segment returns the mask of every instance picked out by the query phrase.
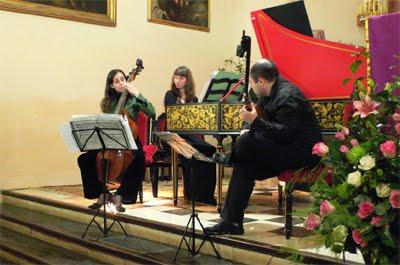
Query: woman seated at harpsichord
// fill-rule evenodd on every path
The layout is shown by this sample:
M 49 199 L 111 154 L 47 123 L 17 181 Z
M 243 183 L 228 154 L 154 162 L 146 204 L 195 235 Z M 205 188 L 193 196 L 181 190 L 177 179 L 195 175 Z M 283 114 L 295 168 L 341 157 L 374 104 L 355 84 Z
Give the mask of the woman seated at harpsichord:
M 216 181 L 216 171 L 215 164 L 201 161 L 194 161 L 193 166 L 193 171 L 189 166 L 189 160 L 183 157 L 180 157 L 183 169 L 184 193 L 185 200 L 191 200 L 192 198 L 191 182 L 193 181 L 194 193 L 195 201 L 215 205 L 216 203 L 214 196 Z M 171 80 L 171 85 L 170 90 L 166 92 L 164 99 L 164 105 L 182 104 L 191 103 L 197 103 L 198 99 L 195 95 L 195 85 L 191 71 L 187 66 L 180 66 L 174 70 Z M 201 152 L 210 158 L 215 153 L 216 148 L 204 141 L 201 135 L 186 134 L 184 135 L 180 134 L 180 136 Z

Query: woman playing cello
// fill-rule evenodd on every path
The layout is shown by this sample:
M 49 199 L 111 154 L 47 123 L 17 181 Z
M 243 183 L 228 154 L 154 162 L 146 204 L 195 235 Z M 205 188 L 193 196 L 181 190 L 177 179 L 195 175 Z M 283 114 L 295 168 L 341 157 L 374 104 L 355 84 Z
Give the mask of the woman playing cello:
M 118 69 L 114 69 L 109 72 L 107 76 L 105 88 L 105 94 L 100 104 L 101 110 L 105 113 L 114 113 L 120 98 L 124 91 L 127 90 L 128 94 L 124 108 L 135 121 L 140 110 L 153 119 L 155 115 L 155 110 L 153 106 L 139 91 L 132 83 L 127 81 L 124 72 Z M 140 185 L 145 173 L 145 158 L 141 143 L 136 138 L 137 150 L 130 150 L 134 158 L 123 173 L 120 179 L 120 185 L 114 195 L 113 201 L 115 204 L 117 211 L 121 212 L 125 210 L 121 204 L 132 204 L 136 203 L 138 193 Z M 101 197 L 103 190 L 103 185 L 98 176 L 98 170 L 96 170 L 96 158 L 99 152 L 97 151 L 89 151 L 78 156 L 78 164 L 80 168 L 83 186 L 84 197 L 88 199 L 98 198 L 98 201 L 88 207 L 97 210 L 105 201 L 109 201 L 112 195 L 107 191 L 105 198 Z

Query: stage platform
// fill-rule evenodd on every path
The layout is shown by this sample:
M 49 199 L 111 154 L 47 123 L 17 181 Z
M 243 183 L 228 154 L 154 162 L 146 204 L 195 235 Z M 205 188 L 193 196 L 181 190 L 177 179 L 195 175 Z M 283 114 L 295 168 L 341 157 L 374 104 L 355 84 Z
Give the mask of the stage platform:
M 318 246 L 318 238 L 303 227 L 304 219 L 298 216 L 304 215 L 311 202 L 310 194 L 303 192 L 294 192 L 294 216 L 293 221 L 294 227 L 292 237 L 287 241 L 284 236 L 284 209 L 278 209 L 278 194 L 276 181 L 258 181 L 245 214 L 244 226 L 245 234 L 241 236 L 219 236 L 214 239 L 218 250 L 227 263 L 258 264 L 291 264 L 290 259 L 295 259 L 300 263 L 325 264 L 343 263 L 343 256 L 335 257 L 322 247 Z M 191 204 L 182 198 L 182 182 L 179 183 L 179 194 L 178 205 L 174 206 L 172 199 L 172 181 L 159 181 L 159 198 L 153 198 L 150 183 L 144 181 L 144 204 L 125 205 L 126 212 L 115 215 L 127 231 L 129 235 L 164 244 L 177 248 L 191 213 Z M 86 207 L 95 201 L 84 199 L 81 185 L 71 186 L 41 187 L 7 191 L 2 191 L 2 204 L 14 204 L 18 207 L 24 207 L 60 216 L 64 218 L 84 223 L 89 222 L 94 212 Z M 220 220 L 215 206 L 210 205 L 196 204 L 196 209 L 203 226 L 211 226 Z M 346 264 L 363 264 L 362 255 L 345 253 Z M 93 224 L 89 229 L 91 238 L 96 237 L 101 238 L 103 233 Z M 208 242 L 202 249 L 206 255 L 214 256 Z M 225 196 L 229 179 L 223 179 L 223 193 Z M 209 259 L 207 263 L 196 261 L 196 264 L 215 263 Z M 200 226 L 196 224 L 197 231 L 200 235 Z M 76 232 L 78 238 L 84 231 Z M 115 224 L 112 230 L 120 228 Z M 170 262 L 174 257 L 171 253 Z

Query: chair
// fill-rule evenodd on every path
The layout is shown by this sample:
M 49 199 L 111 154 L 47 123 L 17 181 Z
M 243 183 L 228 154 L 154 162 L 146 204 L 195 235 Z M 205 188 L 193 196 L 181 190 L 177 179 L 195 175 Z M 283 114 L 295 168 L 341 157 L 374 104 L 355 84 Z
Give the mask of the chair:
M 158 191 L 159 169 L 162 168 L 168 168 L 170 175 L 171 173 L 170 169 L 171 167 L 171 152 L 170 148 L 167 144 L 163 143 L 154 135 L 151 136 L 151 141 L 154 145 L 158 147 L 157 151 L 153 154 L 151 163 L 149 165 L 150 169 L 150 173 L 153 197 L 158 197 Z M 158 117 L 154 127 L 153 125 L 154 131 L 158 132 L 165 131 L 166 125 L 166 117 L 164 112 Z M 177 164 L 180 166 L 180 163 Z
M 145 163 L 146 167 L 149 167 L 153 162 L 153 157 L 156 152 L 158 148 L 156 145 L 152 145 L 150 139 L 151 141 L 152 119 L 141 111 L 138 114 L 137 122 L 138 126 L 138 138 L 143 147 L 143 149 L 145 156 Z M 143 203 L 143 182 L 144 178 L 140 183 L 139 192 L 139 197 L 140 203 Z
M 278 200 L 279 208 L 283 207 L 282 206 L 283 196 L 283 186 L 285 186 L 285 235 L 286 239 L 290 238 L 292 231 L 292 208 L 293 198 L 292 194 L 293 190 L 310 191 L 310 188 L 320 174 L 324 169 L 322 166 L 321 168 L 312 172 L 310 169 L 303 169 L 299 171 L 294 171 L 288 170 L 283 172 L 277 176 L 279 181 L 278 188 Z M 342 121 L 344 126 L 347 126 L 353 112 L 352 109 L 353 108 L 351 102 L 344 105 Z M 330 185 L 332 185 L 333 181 L 332 175 L 329 171 L 324 180 Z M 328 133 L 323 134 L 324 142 L 328 142 L 333 138 L 332 134 Z
M 293 226 L 292 223 L 292 210 L 293 198 L 292 194 L 293 190 L 310 191 L 310 188 L 321 174 L 326 174 L 325 180 L 330 186 L 332 183 L 332 175 L 324 166 L 320 166 L 315 168 L 305 168 L 298 170 L 288 170 L 283 172 L 278 175 L 278 201 L 279 207 L 281 210 L 283 198 L 283 186 L 285 186 L 285 235 L 286 239 L 289 239 L 292 233 Z

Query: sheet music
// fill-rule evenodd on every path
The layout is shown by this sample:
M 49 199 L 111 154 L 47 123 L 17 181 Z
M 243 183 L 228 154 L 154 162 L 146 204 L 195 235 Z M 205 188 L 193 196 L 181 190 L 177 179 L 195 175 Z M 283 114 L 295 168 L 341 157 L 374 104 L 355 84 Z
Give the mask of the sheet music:
M 73 136 L 72 131 L 70 124 L 71 123 L 65 123 L 60 126 L 60 133 L 67 148 L 70 153 L 77 152 L 81 151 L 80 150 Z
M 185 158 L 190 159 L 194 156 L 196 159 L 207 162 L 213 162 L 213 160 L 200 152 L 188 143 L 182 138 L 178 135 L 178 134 L 165 131 L 161 132 L 157 132 L 156 134 L 161 140 L 166 142 L 178 153 L 184 156 Z
M 97 134 L 94 130 L 95 127 L 101 129 L 100 133 L 106 149 L 138 149 L 132 135 L 127 118 L 117 114 L 100 114 L 98 115 L 74 115 L 70 121 L 72 133 L 80 149 L 85 151 L 90 150 L 99 150 L 103 148 L 102 144 Z M 128 147 L 126 145 L 128 141 Z

